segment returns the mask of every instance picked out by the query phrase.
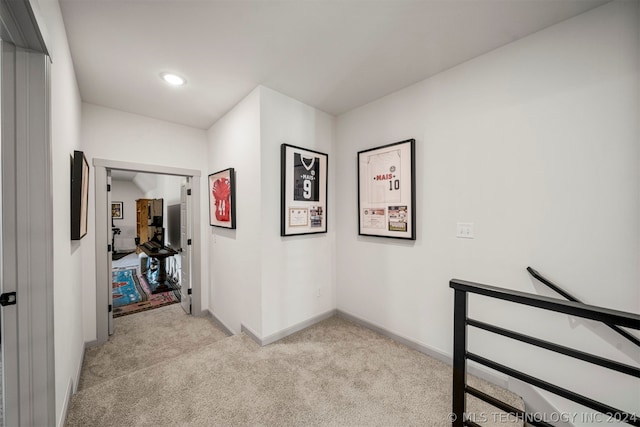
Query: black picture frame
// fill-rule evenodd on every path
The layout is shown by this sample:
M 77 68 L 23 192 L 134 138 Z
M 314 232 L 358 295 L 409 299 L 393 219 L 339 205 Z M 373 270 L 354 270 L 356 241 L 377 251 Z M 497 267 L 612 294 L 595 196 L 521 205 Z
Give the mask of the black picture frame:
M 123 202 L 117 201 L 113 201 L 111 204 L 112 219 L 122 220 L 124 218 L 123 213 Z
M 416 240 L 415 144 L 415 138 L 357 152 L 358 180 L 358 234 L 364 236 L 370 236 L 411 240 Z
M 211 226 L 230 229 L 236 229 L 236 203 L 235 180 L 235 172 L 234 168 L 229 168 L 213 173 L 208 176 L 209 216 Z
M 328 227 L 328 207 L 327 203 L 328 183 L 328 154 L 313 150 L 287 144 L 281 144 L 281 236 L 288 236 L 327 233 Z
M 88 224 L 88 204 L 89 182 L 89 165 L 87 159 L 82 151 L 75 150 L 72 158 L 71 169 L 71 240 L 79 240 L 87 234 Z

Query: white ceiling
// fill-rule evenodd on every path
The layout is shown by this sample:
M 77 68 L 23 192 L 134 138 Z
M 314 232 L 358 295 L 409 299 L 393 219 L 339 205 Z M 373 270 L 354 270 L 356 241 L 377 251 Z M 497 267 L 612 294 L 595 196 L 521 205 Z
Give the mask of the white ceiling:
M 607 2 L 602 0 L 179 0 L 60 0 L 75 69 L 83 101 L 203 129 L 207 129 L 259 84 L 264 85 L 333 115 L 338 115 L 508 43 Z M 185 87 L 171 87 L 161 81 L 158 75 L 164 71 L 175 71 L 188 79 Z
M 111 173 L 112 180 L 119 181 L 133 181 L 136 176 L 138 172 L 125 171 L 121 170 L 112 170 Z

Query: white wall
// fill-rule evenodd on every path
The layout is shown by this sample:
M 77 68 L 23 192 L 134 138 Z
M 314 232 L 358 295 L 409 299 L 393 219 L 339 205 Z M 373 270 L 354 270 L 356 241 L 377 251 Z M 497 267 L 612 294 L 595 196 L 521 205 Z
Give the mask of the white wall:
M 204 216 L 203 227 L 208 236 L 209 262 L 203 263 L 210 268 L 210 297 L 209 306 L 216 317 L 235 333 L 240 333 L 241 323 L 257 334 L 262 334 L 260 273 L 262 222 L 260 216 L 262 196 L 260 189 L 261 172 L 260 153 L 260 88 L 256 88 L 243 100 L 213 126 L 208 132 L 209 144 L 208 171 L 204 176 L 232 167 L 235 169 L 236 203 L 236 220 L 237 228 L 233 230 L 209 226 L 208 213 Z M 203 181 L 204 192 L 208 194 L 208 180 Z M 209 204 L 208 198 L 204 205 L 208 212 Z
M 137 219 L 136 200 L 144 198 L 144 194 L 132 181 L 112 180 L 112 187 L 111 194 L 112 202 L 123 202 L 123 219 L 113 219 L 113 225 L 121 230 L 120 234 L 115 236 L 114 243 L 116 250 L 121 251 L 136 249 L 135 243 Z
M 177 176 L 163 175 L 158 175 L 155 188 L 145 193 L 145 197 L 150 198 L 162 198 L 164 201 L 165 215 L 166 213 L 166 206 L 178 203 L 180 203 L 181 190 L 181 186 L 186 183 L 186 178 Z
M 163 200 L 163 226 L 165 230 L 165 244 L 167 244 L 168 231 L 168 221 L 167 210 L 168 206 L 181 203 L 181 187 L 186 184 L 186 177 L 163 175 L 157 175 L 155 188 L 145 193 L 144 197 L 152 199 L 157 198 Z M 201 218 L 203 224 L 207 222 L 207 217 Z M 206 176 L 204 173 L 202 182 L 206 182 Z M 179 259 L 180 255 L 175 255 L 174 259 Z M 203 240 L 205 246 L 209 243 Z M 175 244 L 179 244 L 179 242 L 174 242 Z
M 452 293 L 447 284 L 452 277 L 532 292 L 548 294 L 525 273 L 529 264 L 589 303 L 638 313 L 640 306 L 640 139 L 638 2 L 614 2 L 566 21 L 463 64 L 337 118 L 337 201 L 340 211 L 336 237 L 338 308 L 444 353 L 452 354 Z M 416 138 L 417 166 L 417 241 L 405 242 L 357 236 L 356 151 L 410 138 Z M 539 316 L 534 320 L 526 311 L 472 299 L 472 316 L 504 323 L 529 333 L 533 331 L 631 363 L 633 359 L 615 349 L 625 341 L 599 328 L 594 335 L 584 322 L 569 321 L 563 316 Z M 586 394 L 633 411 L 640 397 L 638 387 L 626 383 L 617 389 L 602 384 L 621 384 L 595 375 L 597 386 L 561 365 L 553 369 L 548 357 L 541 368 L 551 368 L 551 380 L 560 380 Z M 539 357 L 523 348 L 511 349 L 484 336 L 469 341 L 474 349 L 497 359 L 523 365 Z M 475 223 L 475 240 L 455 239 L 456 222 Z
M 329 117 L 263 87 L 255 90 L 207 132 L 88 104 L 81 104 L 57 2 L 39 1 L 48 46 L 52 53 L 52 101 L 53 187 L 69 189 L 69 156 L 75 148 L 84 150 L 91 163 L 93 157 L 203 170 L 202 186 L 207 189 L 206 174 L 229 167 L 237 168 L 238 227 L 236 231 L 203 226 L 203 284 L 203 309 L 208 307 L 235 332 L 242 322 L 264 337 L 334 306 L 439 351 L 451 353 L 451 293 L 447 280 L 457 277 L 535 292 L 544 292 L 523 271 L 531 264 L 587 301 L 636 313 L 640 304 L 640 185 L 638 15 L 637 2 L 614 2 L 545 30 L 339 117 L 334 138 Z M 95 340 L 95 312 L 94 191 L 90 191 L 89 234 L 78 243 L 69 241 L 69 191 L 57 191 L 54 200 L 54 261 L 56 376 L 56 414 L 60 418 L 70 381 L 75 379 L 84 341 Z M 417 141 L 417 241 L 412 243 L 357 236 L 355 159 L 358 150 L 414 137 Z M 279 145 L 282 141 L 330 153 L 329 232 L 326 236 L 279 238 L 279 212 L 279 182 Z M 617 339 L 598 331 L 607 341 L 597 341 L 585 324 L 561 319 L 555 335 L 588 348 L 615 343 Z M 513 351 L 481 341 L 472 342 L 482 351 L 524 361 L 532 359 L 521 348 Z M 475 222 L 476 240 L 455 240 L 455 222 Z M 614 391 L 599 387 L 627 406 L 638 400 L 637 390 Z M 521 314 L 491 305 L 474 311 L 473 316 L 493 318 L 502 313 Z M 511 316 L 508 321 L 525 332 L 548 319 L 529 320 Z M 315 247 L 324 252 L 302 272 L 293 265 L 313 253 Z M 309 270 L 323 279 L 297 286 L 301 276 Z M 207 192 L 203 190 L 201 218 L 208 218 Z M 321 298 L 313 293 L 320 284 Z
M 55 363 L 56 423 L 61 426 L 66 399 L 72 385 L 77 386 L 79 366 L 84 349 L 84 343 L 82 313 L 82 279 L 81 275 L 82 253 L 93 249 L 85 239 L 78 241 L 70 241 L 70 157 L 80 146 L 81 101 L 58 2 L 48 1 L 31 2 L 38 16 L 38 22 L 53 60 L 51 67 L 51 132 L 52 154 L 52 187 L 55 192 L 53 196 L 53 256 Z
M 201 182 L 205 182 L 207 166 L 206 152 L 207 148 L 206 131 L 111 109 L 91 104 L 82 103 L 82 147 L 91 165 L 94 158 L 200 170 L 204 177 Z M 83 244 L 92 249 L 83 256 L 83 320 L 85 327 L 85 341 L 96 340 L 95 284 L 95 192 L 90 190 L 89 211 L 89 233 L 83 240 Z M 202 309 L 207 308 L 208 296 L 208 286 L 202 286 Z M 205 199 L 206 195 L 203 191 L 201 195 L 201 218 L 207 218 Z M 207 248 L 204 231 L 201 237 L 202 259 L 207 259 Z M 202 273 L 202 283 L 208 283 L 208 267 L 203 262 Z M 95 180 L 92 173 L 90 184 L 92 190 Z
M 261 141 L 260 145 L 261 171 L 262 265 L 262 338 L 266 337 L 335 308 L 335 253 L 334 249 L 336 224 L 334 197 L 335 192 L 334 167 L 334 117 L 270 89 L 262 87 L 261 92 Z M 324 234 L 280 237 L 281 190 L 280 185 L 280 147 L 282 143 L 308 148 L 328 154 L 328 189 L 327 214 L 328 232 Z
M 264 87 L 258 87 L 209 130 L 209 164 L 211 173 L 231 167 L 236 170 L 237 230 L 210 227 L 211 306 L 215 315 L 233 331 L 239 332 L 241 324 L 247 327 L 260 338 L 265 338 L 329 311 L 335 309 L 334 212 L 332 195 L 334 191 L 332 161 L 334 141 L 334 118 L 304 104 Z M 280 236 L 280 146 L 283 142 L 329 153 L 329 167 L 328 234 L 284 238 Z

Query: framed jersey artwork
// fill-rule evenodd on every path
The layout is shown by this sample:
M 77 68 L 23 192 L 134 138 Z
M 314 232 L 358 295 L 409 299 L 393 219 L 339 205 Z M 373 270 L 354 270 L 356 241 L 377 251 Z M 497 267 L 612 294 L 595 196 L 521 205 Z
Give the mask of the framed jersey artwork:
M 281 236 L 323 233 L 327 233 L 327 177 L 328 155 L 312 150 L 285 144 L 281 144 Z
M 208 182 L 210 225 L 224 228 L 235 229 L 236 227 L 235 178 L 234 167 L 208 175 Z
M 415 223 L 415 139 L 411 139 L 358 152 L 358 193 L 359 235 L 416 240 Z

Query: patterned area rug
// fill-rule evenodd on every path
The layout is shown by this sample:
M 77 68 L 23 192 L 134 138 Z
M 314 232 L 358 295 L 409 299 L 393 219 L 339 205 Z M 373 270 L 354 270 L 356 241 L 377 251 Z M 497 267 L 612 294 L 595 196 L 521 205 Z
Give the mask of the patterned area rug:
M 112 270 L 112 282 L 113 306 L 117 308 L 122 306 L 136 303 L 142 301 L 142 297 L 143 291 L 138 280 L 135 269 Z
M 114 269 L 112 273 L 113 281 L 113 316 L 114 318 L 180 302 L 181 298 L 180 290 L 174 290 L 156 294 L 152 294 L 149 286 L 144 276 L 140 274 L 138 270 L 129 268 L 125 269 Z M 131 289 L 135 290 L 139 297 L 137 301 Z M 131 283 L 125 283 L 122 279 L 130 279 Z

